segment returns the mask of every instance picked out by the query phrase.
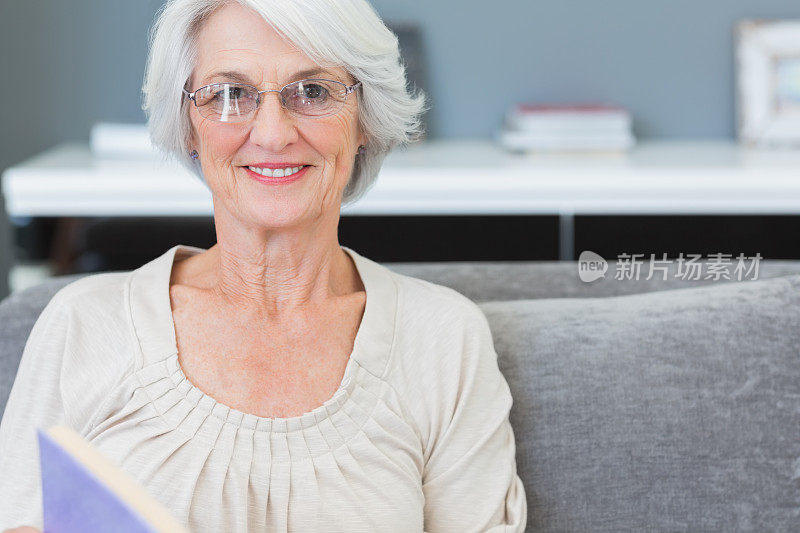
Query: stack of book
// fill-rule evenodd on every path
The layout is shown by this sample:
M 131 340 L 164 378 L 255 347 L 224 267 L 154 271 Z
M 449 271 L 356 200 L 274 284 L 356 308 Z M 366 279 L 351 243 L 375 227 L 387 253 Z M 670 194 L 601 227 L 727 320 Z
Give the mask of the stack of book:
M 517 104 L 506 113 L 504 125 L 496 138 L 500 145 L 514 152 L 587 151 L 599 151 L 622 152 L 633 146 L 632 122 L 630 113 L 622 107 L 605 104 L 550 105 Z
M 93 124 L 90 134 L 90 149 L 95 158 L 128 158 L 139 159 L 156 157 L 157 153 L 150 140 L 146 124 L 110 123 L 101 123 Z

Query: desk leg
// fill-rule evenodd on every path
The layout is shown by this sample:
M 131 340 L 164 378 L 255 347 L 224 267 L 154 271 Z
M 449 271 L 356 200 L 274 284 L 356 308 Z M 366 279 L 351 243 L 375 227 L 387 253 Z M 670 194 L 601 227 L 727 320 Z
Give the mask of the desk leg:
M 9 280 L 9 276 L 14 259 L 14 250 L 11 225 L 5 210 L 5 202 L 2 196 L 0 196 L 0 299 L 5 298 L 10 293 Z
M 559 260 L 566 261 L 571 261 L 575 260 L 574 253 L 574 213 L 570 212 L 561 212 L 559 215 Z
M 51 247 L 50 254 L 52 265 L 52 271 L 54 276 L 69 274 L 74 273 L 74 265 L 75 261 L 82 251 L 80 240 L 86 222 L 83 218 L 67 217 L 62 217 L 57 220 Z

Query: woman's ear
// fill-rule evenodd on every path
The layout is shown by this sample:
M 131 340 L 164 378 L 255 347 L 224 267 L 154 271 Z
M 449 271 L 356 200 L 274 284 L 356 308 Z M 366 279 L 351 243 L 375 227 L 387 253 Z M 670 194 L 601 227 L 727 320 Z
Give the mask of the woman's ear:
M 190 135 L 188 145 L 188 152 L 190 153 L 193 151 L 199 151 L 198 148 L 196 133 L 193 125 L 190 124 L 190 130 L 191 128 Z

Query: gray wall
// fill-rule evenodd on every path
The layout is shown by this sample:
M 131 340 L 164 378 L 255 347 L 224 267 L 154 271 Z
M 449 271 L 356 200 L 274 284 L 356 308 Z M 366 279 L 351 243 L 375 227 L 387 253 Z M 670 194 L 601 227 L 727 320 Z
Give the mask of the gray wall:
M 734 89 L 733 26 L 736 19 L 754 17 L 800 18 L 800 2 L 789 0 L 638 1 L 630 0 L 479 1 L 439 0 L 432 2 L 372 0 L 383 19 L 419 23 L 428 52 L 429 86 L 433 105 L 431 137 L 487 137 L 495 131 L 507 106 L 518 100 L 565 102 L 576 100 L 606 100 L 626 106 L 634 113 L 636 135 L 642 138 L 734 137 Z M 0 47 L 4 77 L 36 80 L 36 108 L 6 110 L 19 134 L 3 129 L 5 164 L 52 142 L 69 139 L 86 140 L 93 120 L 143 121 L 140 92 L 148 26 L 161 2 L 157 0 L 1 0 Z M 43 85 L 60 85 L 68 95 L 66 102 L 45 91 Z
M 26 104 L 3 109 L 14 128 L 13 132 L 8 128 L 3 129 L 0 157 L 7 164 L 53 143 L 68 140 L 88 140 L 89 127 L 96 120 L 145 121 L 140 106 L 140 89 L 147 46 L 147 30 L 161 1 L 157 0 L 68 0 L 0 0 L 0 63 L 4 80 L 25 80 Z

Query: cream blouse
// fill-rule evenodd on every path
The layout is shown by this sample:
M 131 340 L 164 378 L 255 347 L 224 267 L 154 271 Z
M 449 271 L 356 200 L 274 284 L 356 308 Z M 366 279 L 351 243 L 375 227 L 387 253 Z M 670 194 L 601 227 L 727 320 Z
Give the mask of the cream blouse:
M 189 381 L 179 365 L 168 285 L 174 261 L 204 251 L 180 244 L 134 271 L 93 274 L 63 287 L 45 308 L 30 334 L 0 427 L 0 530 L 25 524 L 42 528 L 42 516 L 36 427 L 68 424 L 146 488 L 193 532 L 330 531 L 353 532 L 522 532 L 528 515 L 524 488 L 516 470 L 514 435 L 508 417 L 512 402 L 510 390 L 498 367 L 488 321 L 475 303 L 454 290 L 394 272 L 346 247 L 342 247 L 354 260 L 367 294 L 364 313 L 342 381 L 334 395 L 312 411 L 292 418 L 266 418 L 238 411 L 214 400 Z

